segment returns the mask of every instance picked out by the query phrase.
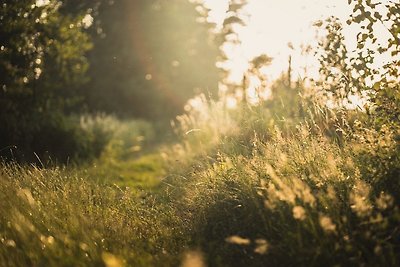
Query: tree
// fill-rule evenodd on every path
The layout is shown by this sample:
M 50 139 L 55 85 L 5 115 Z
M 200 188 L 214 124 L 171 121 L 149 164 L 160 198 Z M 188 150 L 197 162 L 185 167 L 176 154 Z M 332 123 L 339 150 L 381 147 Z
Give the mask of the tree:
M 316 23 L 326 31 L 326 35 L 319 42 L 320 49 L 317 53 L 320 65 L 320 78 L 317 82 L 317 85 L 322 88 L 324 93 L 334 101 L 336 105 L 340 106 L 345 105 L 351 95 L 359 93 L 359 89 L 366 86 L 363 80 L 359 80 L 360 76 L 357 71 L 361 69 L 359 67 L 353 69 L 349 60 L 349 53 L 344 42 L 345 37 L 342 33 L 343 28 L 338 18 L 334 17 L 330 17 L 323 22 Z
M 223 20 L 222 28 L 217 35 L 218 47 L 219 45 L 220 53 L 218 60 L 218 64 L 222 70 L 222 75 L 221 80 L 223 85 L 225 89 L 220 92 L 222 94 L 221 97 L 226 97 L 226 95 L 231 95 L 236 93 L 236 91 L 242 91 L 243 96 L 243 100 L 246 100 L 246 86 L 247 82 L 245 72 L 243 76 L 242 84 L 237 84 L 229 80 L 230 72 L 229 67 L 224 66 L 231 60 L 227 54 L 228 50 L 232 51 L 241 47 L 241 42 L 238 31 L 238 28 L 246 26 L 246 16 L 247 16 L 244 12 L 244 8 L 247 4 L 247 0 L 230 0 L 224 21 Z
M 19 150 L 32 152 L 34 146 L 41 133 L 47 129 L 51 131 L 58 127 L 64 112 L 73 107 L 79 97 L 79 88 L 85 81 L 85 73 L 88 65 L 85 54 L 91 47 L 88 35 L 84 32 L 85 24 L 82 20 L 85 14 L 84 12 L 72 14 L 61 14 L 60 9 L 62 2 L 56 1 L 37 1 L 33 0 L 11 1 L 1 0 L 0 5 L 0 146 L 1 151 L 10 146 L 17 146 Z
M 182 0 L 161 1 L 157 0 L 145 0 L 137 1 L 122 0 L 113 2 L 103 2 L 99 9 L 98 20 L 101 24 L 101 28 L 96 28 L 97 32 L 93 32 L 94 48 L 89 55 L 91 66 L 89 71 L 91 79 L 88 89 L 87 98 L 91 109 L 117 113 L 122 116 L 133 116 L 153 119 L 170 118 L 180 113 L 183 109 L 184 104 L 188 99 L 201 91 L 216 95 L 218 79 L 218 72 L 215 63 L 218 51 L 209 32 L 211 25 L 205 21 L 206 11 L 201 4 Z
M 8 106 L 17 105 L 21 103 L 23 107 L 30 107 L 36 110 L 41 110 L 57 108 L 60 102 L 65 102 L 65 97 L 75 95 L 71 91 L 81 85 L 85 80 L 85 72 L 87 68 L 87 61 L 84 53 L 91 48 L 88 36 L 83 32 L 82 16 L 61 15 L 59 11 L 61 3 L 57 1 L 49 1 L 48 3 L 31 0 L 26 0 L 15 2 L 3 1 L 0 18 L 0 36 L 1 49 L 0 53 L 1 93 L 1 101 Z
M 327 59 L 337 58 L 340 63 L 338 67 L 349 72 L 350 78 L 350 87 L 345 82 L 340 89 L 347 94 L 340 96 L 344 100 L 349 97 L 349 88 L 353 93 L 366 94 L 368 98 L 364 106 L 365 110 L 352 125 L 350 136 L 360 149 L 355 152 L 358 156 L 360 166 L 366 166 L 365 179 L 372 183 L 378 192 L 383 188 L 396 197 L 400 194 L 400 91 L 400 2 L 390 1 L 381 2 L 369 0 L 348 0 L 349 4 L 353 9 L 353 13 L 348 20 L 347 24 L 359 27 L 360 31 L 355 37 L 358 45 L 351 54 L 337 52 L 346 51 L 338 30 L 333 30 L 332 35 L 337 42 L 330 42 L 330 44 L 338 44 L 337 48 L 331 45 L 325 46 L 325 51 L 321 54 Z M 327 65 L 322 65 L 322 73 L 329 73 L 333 63 L 338 61 L 327 61 Z M 384 55 L 387 61 L 383 66 L 375 64 L 379 55 Z M 326 86 L 333 86 L 333 91 L 335 84 L 332 80 L 326 80 Z M 381 36 L 385 34 L 389 37 L 382 40 Z
M 346 23 L 351 24 L 356 24 L 360 25 L 362 31 L 357 35 L 358 43 L 358 57 L 352 61 L 352 67 L 360 66 L 364 71 L 362 77 L 366 79 L 368 78 L 374 83 L 367 89 L 369 93 L 372 106 L 370 110 L 375 119 L 378 124 L 388 124 L 396 127 L 400 127 L 400 80 L 399 82 L 400 71 L 400 2 L 394 1 L 381 2 L 368 0 L 364 1 L 355 1 L 347 0 L 353 9 L 353 14 Z M 375 60 L 374 53 L 370 47 L 375 45 L 376 49 L 379 54 L 383 54 L 390 55 L 391 60 L 384 65 L 381 70 L 375 70 L 371 69 L 370 64 Z M 376 31 L 377 25 L 384 29 L 389 37 L 386 43 L 377 44 L 378 38 Z
M 324 25 L 327 32 L 325 40 L 320 43 L 322 48 L 320 56 L 322 80 L 326 85 L 324 89 L 332 93 L 338 102 L 349 101 L 349 95 L 368 95 L 369 101 L 366 106 L 371 116 L 380 125 L 393 123 L 400 120 L 400 84 L 398 79 L 400 72 L 400 19 L 399 15 L 400 9 L 400 3 L 395 1 L 381 2 L 368 0 L 362 1 L 348 0 L 349 4 L 353 9 L 353 13 L 348 20 L 347 24 L 359 25 L 360 31 L 357 35 L 357 46 L 350 56 L 344 43 L 344 38 L 341 32 L 342 26 L 336 18 L 329 18 Z M 381 68 L 374 67 L 378 53 L 382 54 L 391 59 Z M 383 29 L 389 37 L 387 41 L 378 40 L 377 29 Z

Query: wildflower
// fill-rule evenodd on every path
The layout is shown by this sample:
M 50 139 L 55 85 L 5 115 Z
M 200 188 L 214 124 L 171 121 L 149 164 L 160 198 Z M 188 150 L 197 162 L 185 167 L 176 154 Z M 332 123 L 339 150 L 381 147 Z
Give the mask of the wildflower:
M 303 207 L 299 206 L 295 206 L 295 208 L 294 206 L 292 210 L 293 214 L 293 217 L 298 220 L 304 220 L 306 218 L 305 213 L 305 209 Z

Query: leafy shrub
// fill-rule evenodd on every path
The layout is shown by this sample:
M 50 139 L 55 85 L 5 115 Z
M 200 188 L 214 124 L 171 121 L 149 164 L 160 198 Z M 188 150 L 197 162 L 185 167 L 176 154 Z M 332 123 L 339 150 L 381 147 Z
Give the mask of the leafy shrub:
M 66 163 L 70 161 L 83 160 L 89 160 L 98 157 L 111 139 L 116 128 L 119 122 L 114 117 L 101 115 L 76 117 L 66 117 L 60 114 L 38 114 L 34 113 L 28 116 L 22 116 L 20 120 L 15 117 L 9 115 L 5 122 L 10 124 L 5 125 L 1 133 L 1 156 L 8 160 L 16 160 L 22 162 L 36 162 L 41 164 L 56 163 Z
M 111 158 L 115 160 L 127 160 L 129 157 L 136 156 L 142 151 L 148 149 L 156 140 L 156 135 L 154 127 L 151 123 L 143 120 L 126 120 L 124 121 L 120 121 L 118 125 L 113 134 L 113 138 L 104 151 L 104 158 Z

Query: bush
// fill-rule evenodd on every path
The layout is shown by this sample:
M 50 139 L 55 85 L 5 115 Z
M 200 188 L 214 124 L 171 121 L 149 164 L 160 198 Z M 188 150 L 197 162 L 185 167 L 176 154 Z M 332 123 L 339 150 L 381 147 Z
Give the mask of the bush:
M 15 160 L 21 162 L 34 162 L 43 165 L 83 160 L 90 160 L 98 157 L 110 141 L 119 122 L 114 117 L 102 115 L 90 116 L 86 115 L 79 118 L 76 116 L 66 117 L 60 114 L 38 114 L 34 113 L 28 116 L 22 116 L 19 120 L 15 117 L 7 115 L 7 120 L 3 120 L 4 122 L 1 133 L 0 144 L 1 150 L 0 154 L 3 159 L 10 160 Z

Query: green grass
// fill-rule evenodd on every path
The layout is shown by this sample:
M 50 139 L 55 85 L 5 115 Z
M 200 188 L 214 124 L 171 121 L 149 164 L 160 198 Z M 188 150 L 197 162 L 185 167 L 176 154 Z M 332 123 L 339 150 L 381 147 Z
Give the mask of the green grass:
M 150 123 L 143 121 L 116 121 L 117 126 L 114 130 L 113 137 L 105 147 L 98 159 L 87 163 L 73 166 L 76 171 L 82 176 L 95 181 L 105 184 L 131 188 L 133 192 L 140 191 L 156 191 L 160 186 L 162 179 L 166 176 L 165 163 L 158 149 L 154 132 L 154 128 Z
M 160 154 L 155 153 L 149 154 L 123 161 L 119 160 L 109 160 L 105 161 L 101 160 L 92 163 L 87 167 L 83 169 L 78 167 L 83 176 L 95 178 L 99 182 L 109 184 L 115 184 L 122 187 L 128 187 L 133 188 L 136 190 L 144 190 L 148 191 L 157 190 L 166 174 L 163 160 Z
M 273 266 L 317 266 L 328 265 L 357 266 L 396 266 L 399 262 L 398 250 L 400 233 L 398 226 L 400 222 L 398 167 L 389 184 L 382 188 L 379 180 L 387 177 L 375 177 L 376 181 L 370 182 L 361 161 L 356 163 L 357 157 L 354 153 L 357 143 L 348 143 L 343 148 L 323 136 L 309 135 L 307 130 L 301 129 L 292 136 L 284 138 L 278 133 L 267 141 L 254 140 L 253 153 L 247 157 L 225 154 L 220 154 L 216 160 L 201 170 L 193 171 L 181 181 L 185 184 L 180 204 L 191 223 L 190 228 L 194 247 L 200 247 L 205 253 L 209 266 L 263 266 L 267 263 Z
M 278 121 L 262 107 L 242 107 L 239 114 L 234 111 L 221 112 L 222 106 L 204 103 L 202 113 L 192 112 L 180 118 L 182 133 L 182 145 L 172 148 L 171 154 L 177 155 L 178 161 L 167 180 L 178 210 L 189 219 L 189 231 L 192 248 L 203 250 L 203 260 L 210 266 L 320 266 L 397 266 L 400 261 L 400 230 L 398 226 L 400 222 L 400 162 L 399 125 L 376 126 L 362 113 L 343 110 L 331 110 L 314 105 L 308 107 L 305 116 Z M 214 117 L 218 113 L 228 117 L 221 121 Z M 223 132 L 206 128 L 220 125 Z M 205 130 L 187 134 L 189 128 Z
M 134 196 L 131 191 L 115 186 L 100 185 L 95 182 L 83 178 L 76 174 L 63 169 L 50 169 L 42 170 L 32 167 L 22 167 L 15 165 L 2 165 L 0 172 L 1 189 L 0 254 L 0 262 L 4 266 L 132 266 L 175 265 L 179 258 L 176 254 L 185 244 L 181 241 L 180 232 L 175 230 L 175 225 L 180 225 L 179 219 L 171 208 L 162 204 L 156 205 L 157 199 L 149 195 Z M 120 264 L 114 265 L 106 263 L 114 260 Z

